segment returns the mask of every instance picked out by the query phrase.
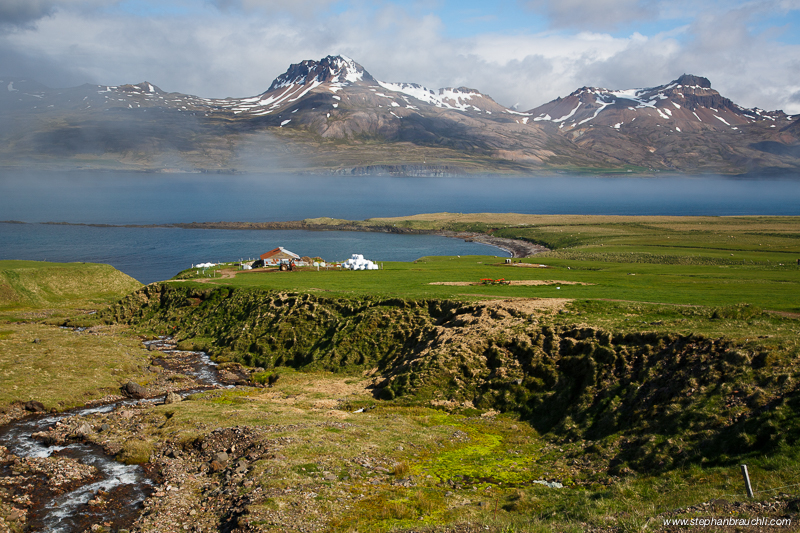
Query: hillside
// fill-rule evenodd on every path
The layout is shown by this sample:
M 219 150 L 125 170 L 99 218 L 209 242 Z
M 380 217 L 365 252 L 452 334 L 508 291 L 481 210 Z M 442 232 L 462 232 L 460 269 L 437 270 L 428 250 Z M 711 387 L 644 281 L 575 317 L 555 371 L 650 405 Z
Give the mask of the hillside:
M 72 307 L 96 307 L 113 301 L 141 287 L 140 283 L 109 265 L 80 263 L 50 263 L 30 261 L 13 261 L 5 260 L 0 262 L 0 308 L 47 307 L 51 308 Z
M 163 91 L 150 82 L 116 86 L 85 86 L 55 90 L 24 80 L 12 80 L 0 95 L 0 139 L 0 167 L 137 169 L 149 171 L 270 172 L 424 175 L 448 175 L 465 173 L 598 172 L 673 172 L 739 174 L 749 172 L 793 173 L 800 167 L 798 117 L 775 111 L 743 108 L 716 92 L 705 77 L 686 75 L 666 85 L 643 89 L 613 90 L 586 87 L 527 112 L 509 109 L 477 90 L 463 87 L 432 89 L 416 84 L 379 81 L 352 59 L 330 55 L 318 61 L 308 60 L 291 66 L 262 94 L 245 98 L 211 99 Z

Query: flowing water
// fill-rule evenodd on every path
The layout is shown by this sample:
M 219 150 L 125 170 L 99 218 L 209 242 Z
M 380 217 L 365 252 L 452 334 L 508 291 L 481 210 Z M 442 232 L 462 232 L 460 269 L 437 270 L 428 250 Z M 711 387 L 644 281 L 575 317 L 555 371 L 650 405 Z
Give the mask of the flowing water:
M 40 458 L 54 456 L 68 457 L 97 468 L 100 479 L 57 496 L 36 506 L 28 524 L 31 530 L 58 533 L 68 533 L 82 531 L 96 523 L 109 523 L 116 529 L 131 524 L 139 514 L 141 504 L 151 491 L 152 483 L 141 466 L 123 464 L 106 455 L 100 446 L 78 442 L 65 445 L 49 445 L 31 436 L 36 433 L 44 431 L 71 417 L 110 412 L 120 407 L 145 402 L 160 403 L 162 396 L 155 399 L 136 400 L 126 399 L 100 406 L 75 409 L 56 414 L 32 415 L 0 427 L 0 444 L 19 457 Z M 214 364 L 204 352 L 184 352 L 175 350 L 170 337 L 162 337 L 156 340 L 144 342 L 148 346 L 167 354 L 179 356 L 180 371 L 195 378 L 205 388 L 231 387 L 221 383 Z M 100 508 L 88 505 L 98 492 L 105 493 L 104 499 L 110 503 Z M 204 389 L 192 389 L 178 393 L 185 396 Z M 170 368 L 170 362 L 162 359 L 166 368 Z

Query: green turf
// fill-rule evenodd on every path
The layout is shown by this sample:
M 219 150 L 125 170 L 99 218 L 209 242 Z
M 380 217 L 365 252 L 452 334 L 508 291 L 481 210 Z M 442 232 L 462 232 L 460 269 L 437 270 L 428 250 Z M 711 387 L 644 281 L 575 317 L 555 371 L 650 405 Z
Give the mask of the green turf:
M 32 261 L 5 260 L 0 262 L 0 310 L 20 309 L 45 306 L 49 308 L 82 307 L 94 308 L 111 302 L 142 286 L 137 281 L 108 265 L 85 263 L 52 263 Z
M 503 260 L 492 256 L 426 257 L 412 263 L 386 262 L 380 271 L 313 270 L 289 272 L 256 272 L 238 275 L 235 279 L 211 280 L 213 284 L 235 287 L 252 287 L 296 292 L 329 292 L 338 294 L 398 296 L 413 298 L 453 298 L 518 297 L 620 300 L 683 305 L 728 306 L 745 303 L 770 310 L 800 312 L 800 270 L 797 265 L 786 262 L 781 266 L 764 262 L 739 264 L 661 264 L 654 262 L 622 262 L 630 258 L 612 254 L 602 257 L 592 254 L 574 254 L 565 257 L 559 254 L 523 260 L 531 264 L 544 264 L 548 268 L 530 268 L 504 265 Z M 483 278 L 514 280 L 542 280 L 550 285 L 478 285 L 465 286 L 431 285 L 440 282 L 460 282 L 479 283 Z M 562 281 L 588 284 L 584 285 L 557 283 Z M 659 258 L 644 257 L 655 262 Z

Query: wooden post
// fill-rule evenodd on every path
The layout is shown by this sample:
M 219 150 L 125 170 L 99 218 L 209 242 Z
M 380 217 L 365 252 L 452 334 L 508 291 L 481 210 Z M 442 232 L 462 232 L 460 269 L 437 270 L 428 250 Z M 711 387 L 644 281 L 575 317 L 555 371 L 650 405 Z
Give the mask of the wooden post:
M 741 467 L 742 472 L 745 484 L 745 486 L 748 498 L 755 498 L 752 490 L 751 484 L 748 473 L 747 465 L 742 464 Z

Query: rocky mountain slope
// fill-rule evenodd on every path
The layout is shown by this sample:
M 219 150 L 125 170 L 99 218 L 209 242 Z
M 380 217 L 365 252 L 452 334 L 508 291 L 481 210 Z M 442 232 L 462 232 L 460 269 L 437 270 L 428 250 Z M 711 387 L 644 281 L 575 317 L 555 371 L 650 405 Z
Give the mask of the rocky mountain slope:
M 537 170 L 660 171 L 741 173 L 751 171 L 795 172 L 800 166 L 800 117 L 740 107 L 713 90 L 708 79 L 686 75 L 666 85 L 649 89 L 613 90 L 585 88 L 524 113 L 507 108 L 478 91 L 464 87 L 433 90 L 416 84 L 378 81 L 359 64 L 341 55 L 291 65 L 264 93 L 248 98 L 210 99 L 163 91 L 150 82 L 117 86 L 83 86 L 57 91 L 26 80 L 3 79 L 0 94 L 0 167 L 67 167 L 199 171 L 280 171 L 386 173 L 528 172 Z
M 657 168 L 671 168 L 692 172 L 756 170 L 771 166 L 789 168 L 796 166 L 800 148 L 797 144 L 800 120 L 782 112 L 743 108 L 712 89 L 709 79 L 690 75 L 684 75 L 666 85 L 646 89 L 612 90 L 587 87 L 533 109 L 533 121 L 546 125 L 547 131 L 569 138 L 587 151 L 601 152 L 621 162 Z

